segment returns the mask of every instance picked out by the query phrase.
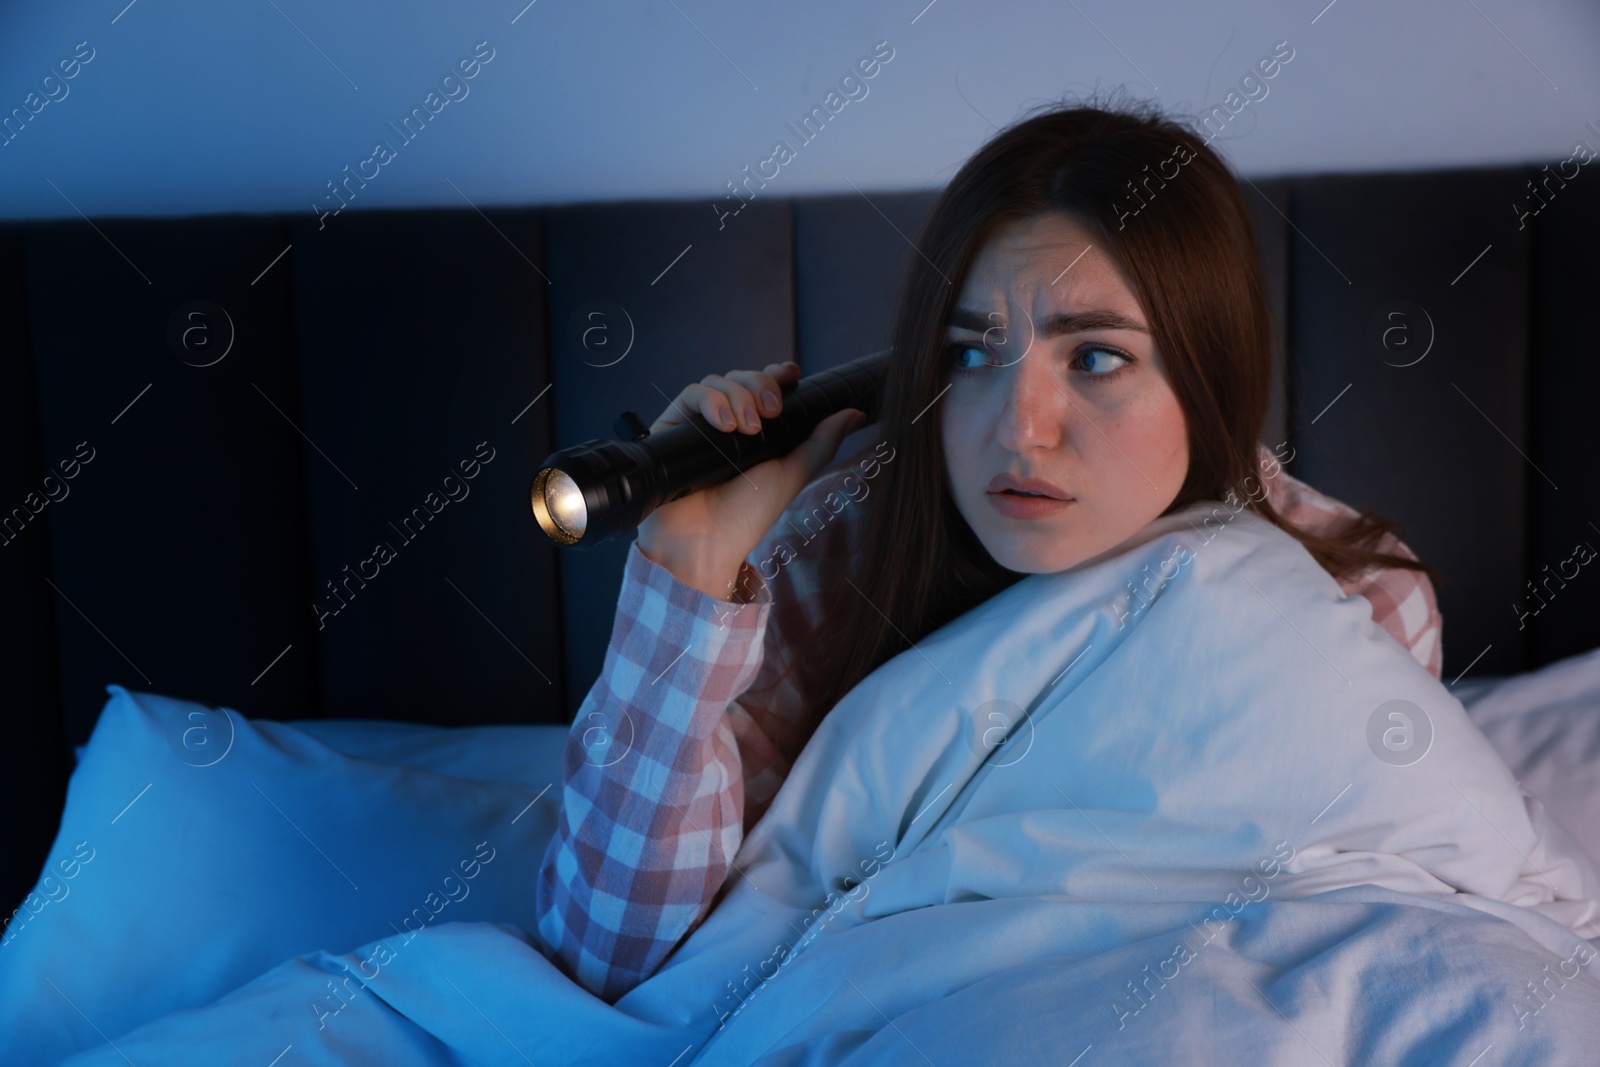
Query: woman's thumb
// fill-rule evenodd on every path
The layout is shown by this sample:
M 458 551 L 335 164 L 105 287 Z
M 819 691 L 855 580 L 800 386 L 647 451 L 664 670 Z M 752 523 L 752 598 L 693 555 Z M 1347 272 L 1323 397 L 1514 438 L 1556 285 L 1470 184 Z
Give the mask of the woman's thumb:
M 817 425 L 812 437 L 814 443 L 813 472 L 819 470 L 831 461 L 845 437 L 865 425 L 866 415 L 858 409 L 846 408 L 827 417 Z

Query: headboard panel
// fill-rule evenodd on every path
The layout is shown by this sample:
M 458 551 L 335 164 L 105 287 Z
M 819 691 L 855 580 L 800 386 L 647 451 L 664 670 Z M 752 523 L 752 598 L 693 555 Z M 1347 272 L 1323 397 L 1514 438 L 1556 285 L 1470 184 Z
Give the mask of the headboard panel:
M 1442 616 L 1447 681 L 1475 660 L 1478 673 L 1509 674 L 1528 665 L 1527 631 L 1518 629 L 1510 609 L 1529 562 L 1530 479 L 1540 479 L 1528 436 L 1530 229 L 1518 230 L 1510 206 L 1525 176 L 1519 169 L 1451 173 L 1316 178 L 1294 183 L 1294 217 L 1302 238 L 1291 244 L 1293 361 L 1292 405 L 1297 477 L 1357 507 L 1372 507 L 1405 523 L 1407 544 L 1446 576 L 1437 592 Z
M 8 515 L 53 472 L 61 499 L 50 502 L 0 554 L 45 548 L 45 569 L 25 576 L 49 594 L 45 612 L 17 622 L 53 633 L 60 705 L 29 710 L 60 719 L 60 743 L 83 743 L 99 712 L 108 682 L 220 701 L 236 696 L 259 708 L 316 700 L 308 609 L 307 507 L 300 442 L 267 397 L 300 422 L 289 270 L 281 269 L 250 281 L 288 242 L 288 226 L 280 219 L 234 217 L 221 219 L 70 221 L 23 227 L 27 327 L 31 349 L 7 346 L 8 378 L 25 361 L 36 381 L 39 467 L 5 472 L 14 485 L 2 504 Z M 211 367 L 189 366 L 168 350 L 168 330 L 189 331 L 187 359 L 210 363 L 228 344 L 225 324 L 195 329 L 184 308 L 198 297 L 225 308 L 234 325 L 230 351 Z M 291 642 L 299 650 L 251 686 L 275 655 Z M 34 662 L 9 662 L 8 679 L 40 669 Z
M 439 722 L 568 722 L 601 669 L 627 546 L 560 552 L 538 535 L 524 499 L 535 463 L 557 447 L 604 435 L 624 408 L 652 420 L 684 384 L 731 368 L 796 358 L 810 374 L 888 345 L 900 283 L 935 192 L 762 199 L 723 219 L 703 202 L 643 202 L 551 208 L 358 212 L 325 220 L 306 215 L 48 222 L 0 228 L 0 521 L 0 592 L 12 610 L 0 656 L 13 706 L 0 735 L 0 800 L 18 812 L 3 893 L 25 893 L 54 834 L 73 745 L 85 741 L 112 682 L 280 718 L 347 716 Z M 1600 183 L 1575 179 L 1520 231 L 1513 210 L 1532 168 L 1249 181 L 1243 191 L 1258 221 L 1280 343 L 1268 444 L 1288 438 L 1299 454 L 1290 472 L 1355 506 L 1372 506 L 1405 524 L 1409 544 L 1443 572 L 1444 676 L 1522 671 L 1600 644 L 1596 567 L 1582 566 L 1518 627 L 1526 580 L 1560 570 L 1580 539 L 1599 546 L 1595 345 L 1587 311 L 1600 276 Z M 1430 319 L 1436 342 L 1422 361 L 1381 339 L 1398 307 L 1410 339 Z M 232 327 L 232 349 L 209 366 L 224 339 L 221 308 Z M 94 456 L 64 479 L 82 441 Z
M 1532 269 L 1528 281 L 1532 310 L 1528 345 L 1529 453 L 1549 478 L 1531 479 L 1526 540 L 1530 549 L 1515 597 L 1524 602 L 1522 582 L 1537 576 L 1546 605 L 1527 622 L 1526 664 L 1536 665 L 1584 652 L 1600 643 L 1600 560 L 1581 565 L 1573 578 L 1574 549 L 1581 540 L 1591 552 L 1600 550 L 1600 340 L 1597 336 L 1597 310 L 1600 304 L 1600 178 L 1591 174 L 1586 185 L 1574 180 L 1530 225 L 1533 235 Z
M 351 214 L 318 231 L 314 219 L 295 220 L 290 278 L 294 293 L 311 579 L 295 606 L 315 635 L 322 715 L 429 721 L 517 722 L 561 699 L 560 600 L 539 593 L 557 587 L 551 554 L 527 551 L 522 484 L 549 433 L 549 407 L 535 404 L 512 423 L 549 376 L 544 292 L 539 270 L 542 213 L 533 210 L 451 211 Z

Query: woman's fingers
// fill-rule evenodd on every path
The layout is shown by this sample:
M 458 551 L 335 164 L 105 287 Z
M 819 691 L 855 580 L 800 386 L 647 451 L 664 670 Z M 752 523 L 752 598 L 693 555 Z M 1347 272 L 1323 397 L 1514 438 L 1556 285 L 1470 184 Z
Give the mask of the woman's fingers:
M 732 375 L 742 376 L 751 372 L 730 371 L 729 376 L 717 375 L 707 375 L 701 382 L 710 389 L 702 398 L 701 411 L 709 421 L 723 429 L 730 429 L 728 419 L 732 417 L 738 430 L 745 433 L 756 433 L 759 429 L 760 418 L 755 406 L 755 396 L 751 389 Z
M 782 408 L 782 388 L 800 379 L 798 363 L 789 362 L 769 364 L 763 371 L 734 370 L 725 375 L 709 374 L 698 383 L 687 385 L 650 428 L 652 432 L 686 422 L 688 413 L 697 411 L 713 426 L 726 431 L 736 430 L 750 434 L 759 432 L 762 418 L 780 415 Z
M 690 414 L 698 408 L 698 392 L 705 388 L 697 383 L 684 387 L 649 428 L 652 433 L 686 422 Z
M 746 400 L 739 396 L 730 397 L 731 402 L 740 405 L 748 403 L 753 404 L 754 420 L 748 420 L 741 405 L 740 427 L 745 428 L 747 421 L 755 428 L 759 428 L 760 419 L 775 417 L 782 411 L 782 385 L 787 383 L 790 376 L 782 375 L 781 366 L 770 365 L 765 371 L 731 371 L 727 378 L 743 387 L 742 393 L 751 399 Z

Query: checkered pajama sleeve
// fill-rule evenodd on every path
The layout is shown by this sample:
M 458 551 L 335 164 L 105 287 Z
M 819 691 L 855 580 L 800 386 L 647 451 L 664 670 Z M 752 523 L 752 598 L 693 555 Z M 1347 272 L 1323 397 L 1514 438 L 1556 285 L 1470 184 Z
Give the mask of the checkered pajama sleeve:
M 1361 594 L 1371 603 L 1373 619 L 1386 630 L 1437 678 L 1442 674 L 1442 621 L 1431 582 L 1423 572 L 1402 568 L 1390 567 L 1373 569 L 1340 585 L 1347 595 Z M 1415 554 L 1391 533 L 1377 543 L 1378 550 L 1416 559 Z
M 1390 633 L 1421 664 L 1437 678 L 1442 674 L 1442 619 L 1431 582 L 1424 572 L 1398 567 L 1372 567 L 1338 582 L 1344 595 L 1364 595 L 1371 605 L 1373 621 Z M 1258 445 L 1262 482 L 1267 486 L 1269 499 L 1282 516 L 1295 526 L 1321 533 L 1336 530 L 1358 516 L 1358 511 L 1340 501 L 1320 492 L 1275 466 L 1265 445 Z M 1374 546 L 1381 551 L 1416 560 L 1416 554 L 1392 533 L 1387 533 Z
M 739 748 L 727 716 L 730 703 L 750 685 L 761 664 L 772 592 L 748 561 L 741 568 L 739 589 L 748 591 L 746 604 L 725 601 L 682 583 L 665 568 L 648 559 L 634 542 L 629 549 L 611 638 L 600 675 L 582 703 L 564 745 L 562 806 L 536 882 L 538 930 L 552 960 L 582 986 L 610 1004 L 649 975 L 699 920 L 720 889 L 743 837 L 743 783 Z

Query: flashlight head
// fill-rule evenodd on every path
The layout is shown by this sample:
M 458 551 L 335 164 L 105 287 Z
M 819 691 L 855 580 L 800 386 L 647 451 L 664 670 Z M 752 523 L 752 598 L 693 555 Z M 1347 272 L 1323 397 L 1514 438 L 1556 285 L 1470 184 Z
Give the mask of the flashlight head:
M 570 475 L 555 467 L 546 467 L 538 473 L 531 488 L 531 508 L 542 530 L 555 542 L 562 545 L 573 545 L 582 538 L 587 526 L 588 509 L 582 490 Z
M 540 467 L 530 489 L 530 507 L 541 531 L 556 545 L 584 549 L 610 541 L 635 529 L 642 518 L 662 502 L 661 472 L 651 453 L 637 443 L 595 439 L 552 454 Z

